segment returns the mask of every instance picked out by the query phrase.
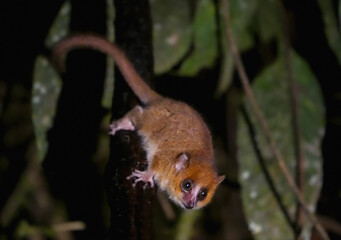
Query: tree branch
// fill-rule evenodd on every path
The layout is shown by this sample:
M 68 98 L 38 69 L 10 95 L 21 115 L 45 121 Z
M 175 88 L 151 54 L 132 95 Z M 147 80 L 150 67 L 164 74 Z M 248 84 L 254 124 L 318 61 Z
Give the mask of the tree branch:
M 293 135 L 294 147 L 296 163 L 296 183 L 298 188 L 303 196 L 304 190 L 303 186 L 304 178 L 303 180 L 304 164 L 304 158 L 302 150 L 301 131 L 299 124 L 298 101 L 298 97 L 297 86 L 295 82 L 295 77 L 294 77 L 292 60 L 291 51 L 291 46 L 289 38 L 290 32 L 288 26 L 287 17 L 285 12 L 284 7 L 281 1 L 279 1 L 279 5 L 280 17 L 282 23 L 282 27 L 284 42 L 284 48 L 285 66 L 287 74 L 286 78 L 288 82 L 289 87 L 289 91 L 291 106 L 291 114 L 293 129 L 292 127 Z M 299 202 L 297 202 L 295 217 L 295 222 L 296 228 L 295 232 L 296 236 L 296 239 L 299 239 L 300 233 L 302 229 L 303 221 L 303 210 Z
M 109 239 L 132 240 L 147 240 L 152 239 L 152 205 L 155 192 L 155 188 L 142 188 L 143 184 L 139 184 L 135 187 L 125 178 L 135 169 L 143 170 L 147 167 L 147 163 L 145 153 L 142 148 L 140 140 L 136 132 L 121 131 L 111 137 L 109 161 L 106 168 L 105 180 L 107 187 L 108 201 L 110 209 L 110 224 Z M 143 80 L 150 84 L 152 79 L 153 73 L 152 38 L 152 27 L 150 13 L 149 0 L 136 1 L 132 0 L 114 0 L 115 10 L 115 43 L 119 45 Z M 136 98 L 126 83 L 118 69 L 115 73 L 115 80 L 114 97 L 112 107 L 113 118 L 117 119 L 130 110 L 138 103 Z
M 226 32 L 229 43 L 229 47 L 234 57 L 235 62 L 237 69 L 239 75 L 245 92 L 254 113 L 262 129 L 268 143 L 278 163 L 280 168 L 286 179 L 292 191 L 300 203 L 305 212 L 308 219 L 312 222 L 319 233 L 324 240 L 329 239 L 328 235 L 315 216 L 310 212 L 300 191 L 296 185 L 288 169 L 282 156 L 279 151 L 277 146 L 274 141 L 272 135 L 270 131 L 267 123 L 256 101 L 243 65 L 231 28 L 230 24 L 229 7 L 229 0 L 222 1 L 227 8 L 225 12 Z
M 255 130 L 252 123 L 248 113 L 245 107 L 243 105 L 241 108 L 242 115 L 244 119 L 248 129 L 250 136 L 253 148 L 262 171 L 265 177 L 265 179 L 269 186 L 270 190 L 274 196 L 275 199 L 288 224 L 292 229 L 295 234 L 295 230 L 296 232 L 295 224 L 282 200 L 282 198 L 276 187 L 274 182 L 271 176 L 270 172 L 269 172 L 262 154 L 257 142 Z

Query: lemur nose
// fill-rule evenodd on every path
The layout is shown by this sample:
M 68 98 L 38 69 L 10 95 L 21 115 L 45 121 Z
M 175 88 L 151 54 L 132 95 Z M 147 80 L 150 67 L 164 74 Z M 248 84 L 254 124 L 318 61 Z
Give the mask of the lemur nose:
M 184 204 L 184 205 L 186 209 L 190 209 L 194 208 L 194 201 L 190 201 L 190 202 Z

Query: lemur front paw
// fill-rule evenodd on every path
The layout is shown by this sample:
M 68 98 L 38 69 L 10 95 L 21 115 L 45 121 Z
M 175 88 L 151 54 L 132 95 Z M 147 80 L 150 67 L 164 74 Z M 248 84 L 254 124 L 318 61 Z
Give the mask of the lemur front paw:
M 154 186 L 154 178 L 153 180 L 154 173 L 153 171 L 145 170 L 147 171 L 134 170 L 131 175 L 130 175 L 126 178 L 129 180 L 133 178 L 135 178 L 133 181 L 133 187 L 135 187 L 138 182 L 143 182 L 146 184 L 143 186 L 144 190 L 149 182 L 151 188 L 155 187 Z
M 123 118 L 116 121 L 109 125 L 110 129 L 109 135 L 115 135 L 116 132 L 120 130 L 126 130 L 133 131 L 135 130 L 135 126 L 133 124 L 130 120 L 131 119 L 125 118 Z

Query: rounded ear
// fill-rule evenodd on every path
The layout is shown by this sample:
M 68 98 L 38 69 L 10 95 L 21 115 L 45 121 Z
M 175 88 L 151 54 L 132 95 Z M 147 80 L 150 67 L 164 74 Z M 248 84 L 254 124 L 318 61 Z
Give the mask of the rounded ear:
M 223 176 L 218 176 L 217 181 L 218 179 L 218 184 L 219 184 L 225 179 L 225 175 L 221 175 Z
M 180 156 L 179 154 L 176 160 L 175 169 L 176 167 L 176 172 L 178 172 L 184 169 L 188 168 L 188 167 L 190 163 L 190 161 L 189 154 L 185 153 L 181 153 Z

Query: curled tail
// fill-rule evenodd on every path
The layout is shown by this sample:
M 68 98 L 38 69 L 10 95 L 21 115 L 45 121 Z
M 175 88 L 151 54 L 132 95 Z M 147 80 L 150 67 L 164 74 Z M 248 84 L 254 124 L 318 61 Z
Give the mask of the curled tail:
M 87 34 L 80 34 L 71 36 L 59 42 L 53 49 L 53 59 L 59 71 L 63 71 L 64 67 L 62 59 L 62 56 L 69 51 L 73 49 L 84 48 L 91 48 L 102 52 L 108 55 L 114 59 L 115 63 L 119 68 L 126 81 L 130 87 L 137 96 L 142 102 L 146 104 L 157 99 L 161 97 L 161 96 L 148 86 L 137 73 L 133 66 L 122 51 L 115 45 L 103 38 L 98 36 Z

